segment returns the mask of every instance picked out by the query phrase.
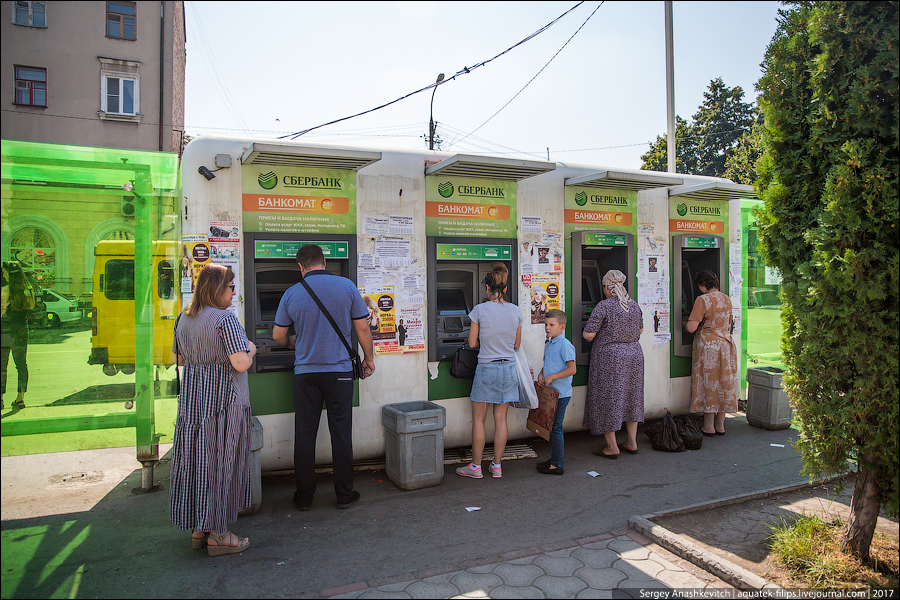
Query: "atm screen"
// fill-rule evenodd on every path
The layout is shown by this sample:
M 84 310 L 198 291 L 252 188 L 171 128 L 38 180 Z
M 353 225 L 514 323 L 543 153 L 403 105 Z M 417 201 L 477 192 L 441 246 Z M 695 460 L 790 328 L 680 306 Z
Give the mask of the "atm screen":
M 258 291 L 259 302 L 260 320 L 264 322 L 274 322 L 278 306 L 284 291 Z
M 445 288 L 437 290 L 437 314 L 443 316 L 448 315 L 464 315 L 468 314 L 468 310 L 463 289 L 458 288 Z

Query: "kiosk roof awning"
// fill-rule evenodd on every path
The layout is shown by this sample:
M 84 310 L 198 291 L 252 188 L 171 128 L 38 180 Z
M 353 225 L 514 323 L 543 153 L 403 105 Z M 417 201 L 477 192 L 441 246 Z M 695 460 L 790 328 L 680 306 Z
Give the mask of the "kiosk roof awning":
M 517 181 L 551 171 L 556 170 L 556 164 L 551 162 L 496 158 L 483 156 L 458 154 L 426 168 L 426 176 L 434 175 L 509 180 Z
M 566 186 L 576 185 L 583 187 L 624 189 L 633 190 L 643 190 L 661 187 L 678 186 L 684 183 L 684 178 L 652 173 L 634 173 L 611 171 L 601 171 L 592 174 L 566 179 Z
M 714 181 L 694 184 L 683 185 L 669 189 L 669 196 L 697 200 L 725 200 L 758 199 L 756 192 L 752 186 L 725 182 Z
M 353 150 L 348 149 L 293 145 L 272 143 L 254 143 L 245 150 L 241 159 L 243 164 L 254 164 L 276 166 L 331 169 L 356 171 L 382 159 L 381 152 Z

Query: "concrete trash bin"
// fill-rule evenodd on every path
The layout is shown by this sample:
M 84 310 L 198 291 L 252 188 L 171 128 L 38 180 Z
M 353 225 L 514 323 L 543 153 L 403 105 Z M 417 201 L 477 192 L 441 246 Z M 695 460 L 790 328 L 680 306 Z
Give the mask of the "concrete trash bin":
M 789 398 L 782 386 L 782 369 L 775 367 L 761 367 L 747 369 L 748 395 L 746 420 L 752 425 L 771 430 L 777 430 L 787 428 L 791 425 L 792 417 L 792 409 Z
M 427 401 L 415 401 L 386 405 L 382 409 L 382 420 L 385 430 L 385 461 L 388 478 L 402 490 L 414 490 L 437 485 L 441 483 L 444 471 L 443 458 L 443 432 L 446 422 L 446 408 Z
M 252 417 L 250 468 L 251 492 L 251 505 L 243 509 L 239 512 L 239 516 L 248 516 L 256 513 L 261 506 L 262 501 L 261 478 L 261 450 L 263 446 L 263 428 L 258 418 Z

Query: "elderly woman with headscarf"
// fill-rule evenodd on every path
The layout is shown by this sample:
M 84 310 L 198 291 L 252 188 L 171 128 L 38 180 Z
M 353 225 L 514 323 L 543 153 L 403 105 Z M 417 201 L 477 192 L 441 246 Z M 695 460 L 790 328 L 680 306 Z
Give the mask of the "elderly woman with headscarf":
M 637 453 L 637 424 L 644 421 L 644 359 L 639 340 L 643 330 L 642 312 L 638 304 L 631 299 L 624 286 L 627 277 L 619 270 L 609 270 L 601 281 L 606 299 L 596 305 L 583 331 L 584 339 L 593 343 L 592 347 L 583 424 L 595 435 L 605 435 L 606 446 L 592 451 L 596 455 L 611 459 L 617 459 L 621 451 L 616 440 L 616 433 L 625 422 L 627 439 L 621 448 L 632 455 Z

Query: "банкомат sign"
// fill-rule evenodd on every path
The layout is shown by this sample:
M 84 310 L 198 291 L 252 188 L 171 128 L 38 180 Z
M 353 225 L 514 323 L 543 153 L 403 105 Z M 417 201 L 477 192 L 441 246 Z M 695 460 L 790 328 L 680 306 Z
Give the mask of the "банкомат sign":
M 242 203 L 244 231 L 253 232 L 312 233 L 332 233 L 351 234 L 356 232 L 356 171 L 244 165 L 242 169 Z

